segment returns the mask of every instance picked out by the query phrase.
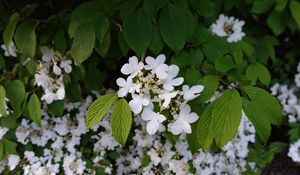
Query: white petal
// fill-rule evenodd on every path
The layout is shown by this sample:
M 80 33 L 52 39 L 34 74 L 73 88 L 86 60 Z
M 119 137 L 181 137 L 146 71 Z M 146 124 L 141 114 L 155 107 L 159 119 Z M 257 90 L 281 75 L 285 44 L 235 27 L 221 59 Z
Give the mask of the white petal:
M 199 116 L 194 112 L 192 113 L 191 113 L 188 115 L 183 117 L 182 119 L 187 122 L 191 124 L 192 123 L 196 122 L 199 118 Z
M 134 100 L 136 99 L 132 100 L 129 102 L 129 105 L 133 113 L 134 112 L 136 114 L 140 113 L 142 110 L 142 105 L 140 101 L 138 100 Z
M 155 71 L 156 74 L 159 79 L 165 79 L 169 76 L 168 75 L 166 72 L 168 66 L 166 64 L 162 64 L 158 66 Z
M 144 109 L 141 115 L 142 119 L 146 121 L 152 120 L 155 116 L 155 112 L 151 111 L 153 110 L 148 109 Z
M 146 128 L 147 132 L 151 135 L 155 134 L 159 127 L 159 122 L 156 120 L 152 120 L 148 122 L 146 126 Z
M 61 75 L 61 69 L 57 66 L 56 62 L 53 67 L 53 72 L 57 75 Z
M 163 54 L 161 54 L 157 56 L 156 61 L 158 64 L 164 64 L 165 60 L 166 60 L 166 56 Z
M 204 87 L 203 85 L 194 85 L 196 86 L 192 86 L 190 90 L 194 93 L 199 93 L 203 91 Z
M 138 63 L 138 58 L 135 56 L 133 56 L 129 58 L 129 64 L 132 65 L 137 65 Z
M 67 73 L 71 73 L 72 69 L 72 66 L 68 65 L 67 64 L 64 68 L 64 71 Z
M 145 62 L 149 65 L 145 65 L 144 67 L 146 70 L 150 70 L 154 68 L 153 66 L 155 61 L 156 60 L 152 57 L 148 56 L 145 58 Z
M 64 87 L 60 87 L 57 91 L 56 93 L 58 101 L 59 100 L 60 100 L 64 99 L 65 95 L 65 91 Z
M 187 104 L 186 104 L 180 107 L 180 114 L 178 115 L 182 116 L 187 115 L 190 113 L 191 109 L 189 105 Z
M 126 84 L 126 80 L 123 78 L 118 78 L 116 81 L 117 85 L 120 87 L 124 87 Z
M 189 134 L 192 133 L 191 126 L 189 123 L 183 121 L 182 123 L 181 121 L 182 126 L 184 131 Z
M 124 87 L 122 88 L 120 88 L 118 92 L 118 96 L 121 97 L 122 97 L 126 96 L 128 92 L 128 88 Z
M 175 122 L 171 124 L 169 128 L 170 128 L 170 132 L 175 135 L 178 135 L 183 132 L 183 129 L 182 122 L 179 121 L 181 120 L 176 120 Z
M 166 120 L 166 117 L 164 115 L 160 114 L 157 116 L 157 118 L 159 122 L 160 123 L 161 123 Z
M 174 86 L 178 86 L 182 84 L 184 80 L 182 77 L 177 77 L 179 78 L 176 78 L 172 80 L 171 80 L 170 84 L 172 84 Z
M 168 72 L 169 76 L 171 76 L 173 78 L 177 76 L 179 72 L 179 67 L 176 65 L 170 65 L 168 68 Z
M 184 93 L 188 91 L 189 90 L 189 86 L 187 85 L 183 85 L 182 88 L 182 90 Z
M 130 64 L 127 63 L 123 65 L 121 69 L 121 71 L 124 75 L 128 75 L 132 72 L 132 68 Z

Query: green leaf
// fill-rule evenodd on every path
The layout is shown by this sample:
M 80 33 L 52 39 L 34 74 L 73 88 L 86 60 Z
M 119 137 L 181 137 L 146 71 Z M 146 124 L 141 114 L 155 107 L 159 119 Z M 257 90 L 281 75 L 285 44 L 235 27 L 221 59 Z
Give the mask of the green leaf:
M 34 57 L 36 50 L 36 39 L 35 28 L 37 25 L 37 21 L 32 19 L 29 19 L 18 26 L 17 30 L 16 28 L 15 39 L 16 45 L 20 52 L 29 57 L 32 58 Z
M 64 52 L 65 52 L 67 46 L 67 42 L 64 30 L 61 28 L 57 30 L 54 36 L 54 43 L 55 49 L 56 49 L 63 53 Z
M 185 81 L 185 84 L 190 85 L 188 86 L 192 86 L 195 85 L 202 76 L 200 72 L 198 72 L 200 71 L 194 68 L 187 68 L 189 69 L 182 71 L 184 72 L 184 76 L 183 77 Z
M 199 103 L 203 103 L 210 99 L 213 96 L 219 85 L 219 78 L 217 76 L 211 75 L 207 75 L 200 80 L 199 80 L 198 84 L 202 85 L 204 86 L 204 90 L 202 91 L 200 95 L 196 100 Z
M 6 110 L 5 95 L 5 91 L 4 87 L 0 85 L 0 116 L 5 116 L 7 115 Z
M 99 123 L 102 118 L 106 115 L 112 105 L 118 98 L 117 94 L 111 93 L 99 97 L 99 98 L 92 103 L 88 109 L 86 116 L 87 116 L 86 123 L 86 127 L 89 128 Z
M 215 102 L 214 108 L 212 112 L 212 120 L 213 126 L 214 136 L 216 143 L 219 147 L 222 147 L 229 141 L 233 138 L 239 125 L 241 119 L 242 113 L 242 101 L 240 96 L 236 89 L 229 89 L 225 91 L 224 91 L 220 98 L 216 99 Z
M 284 10 L 288 2 L 288 0 L 277 0 L 277 3 L 275 7 L 275 10 L 280 12 Z
M 215 67 L 217 71 L 225 73 L 226 72 L 236 67 L 236 66 L 233 60 L 232 56 L 228 55 L 220 57 L 215 60 Z
M 189 52 L 185 51 L 179 52 L 181 53 L 175 56 L 171 59 L 171 63 L 179 66 L 183 65 L 182 66 L 192 65 L 201 64 L 204 58 L 204 56 L 201 50 L 199 49 L 193 49 Z
M 30 98 L 27 106 L 28 108 L 28 112 L 29 116 L 33 121 L 39 125 L 40 125 L 41 119 L 41 104 L 39 99 L 35 93 L 33 93 Z
M 4 152 L 6 156 L 12 154 L 17 154 L 16 149 L 17 144 L 9 140 L 5 139 L 3 139 L 2 142 L 3 142 Z
M 149 48 L 155 55 L 159 55 L 159 54 L 163 48 L 164 46 L 163 40 L 162 39 L 160 35 L 160 33 L 157 27 L 156 26 L 154 27 L 153 28 L 152 38 Z
M 206 150 L 207 149 L 209 148 L 213 141 L 214 135 L 213 127 L 213 123 L 212 112 L 214 108 L 214 103 L 212 103 L 208 105 L 202 114 L 200 119 L 198 123 L 197 130 L 197 134 L 199 142 L 202 148 Z
M 88 58 L 91 54 L 93 50 L 95 42 L 95 34 L 91 24 L 89 22 L 78 27 L 75 33 L 74 40 L 73 38 L 73 43 L 71 49 L 71 54 L 73 58 L 74 58 L 75 64 L 79 65 Z
M 124 20 L 123 29 L 123 33 L 124 39 L 127 44 L 131 49 L 135 51 L 137 55 L 141 55 L 140 56 L 145 54 L 147 48 L 150 44 L 152 36 L 152 26 L 150 18 L 141 11 L 140 10 L 131 14 Z
M 103 40 L 101 41 L 97 40 L 96 45 L 96 51 L 103 57 L 105 57 L 111 45 L 111 34 L 110 29 L 108 29 L 104 36 Z
M 262 141 L 266 143 L 271 133 L 271 127 L 270 123 L 264 114 L 264 113 L 260 106 L 258 106 L 259 104 L 251 102 L 245 99 L 243 99 L 243 110 L 248 118 L 253 124 L 255 128 L 255 129 Z
M 267 19 L 267 23 L 268 25 L 271 29 L 274 34 L 277 35 L 281 34 L 284 31 L 285 27 L 285 19 L 283 17 L 281 12 L 273 11 L 271 12 L 273 13 L 270 13 Z
M 103 16 L 100 16 L 96 23 L 93 23 L 93 26 L 97 40 L 100 40 L 98 41 L 103 42 L 105 35 L 110 27 L 110 24 L 107 18 Z
M 212 17 L 214 15 L 216 7 L 215 3 L 210 0 L 190 0 L 191 7 L 200 15 L 206 17 Z
M 111 122 L 112 133 L 115 139 L 122 145 L 124 145 L 125 144 L 131 128 L 132 120 L 132 114 L 129 106 L 126 100 L 124 99 L 120 99 L 116 104 L 114 109 L 111 115 L 110 124 Z
M 251 11 L 258 14 L 262 14 L 265 13 L 273 6 L 274 2 L 275 1 L 269 0 L 255 0 L 253 4 L 252 10 Z
M 54 101 L 50 104 L 47 105 L 50 112 L 57 116 L 62 116 L 64 111 L 64 101 L 62 100 L 58 100 Z
M 293 17 L 297 24 L 299 29 L 300 29 L 300 3 L 295 0 L 292 0 L 290 3 L 290 9 Z
M 252 63 L 254 64 L 250 64 L 247 68 L 245 76 L 248 80 L 251 80 L 252 84 L 255 84 L 258 78 L 264 85 L 268 86 L 271 80 L 271 75 L 268 69 L 263 65 L 259 63 Z
M 178 7 L 174 5 L 169 5 L 164 8 L 163 9 L 160 15 L 159 22 L 159 29 L 161 33 L 162 38 L 164 41 L 173 51 L 178 52 L 184 47 L 186 41 L 188 36 L 188 32 L 186 27 L 183 27 L 189 25 L 187 24 L 186 15 L 184 11 Z
M 15 113 L 20 113 L 21 111 L 21 106 L 25 98 L 25 87 L 22 81 L 18 80 L 12 80 L 14 81 L 9 81 L 5 83 L 5 86 L 6 94 L 11 103 Z
M 246 86 L 243 88 L 249 97 L 252 103 L 255 103 L 257 107 L 261 108 L 261 111 L 266 118 L 267 118 L 269 122 L 276 125 L 280 125 L 282 120 L 282 112 L 281 107 L 279 103 L 275 97 L 270 94 L 266 91 L 262 89 L 255 87 L 250 86 Z
M 0 140 L 0 160 L 3 160 L 4 156 L 4 147 L 3 142 L 4 141 Z
M 3 33 L 3 41 L 6 46 L 6 48 L 9 48 L 9 45 L 13 38 L 13 37 L 17 23 L 19 19 L 19 15 L 18 13 L 14 13 L 14 15 L 13 13 L 9 19 L 9 21 Z

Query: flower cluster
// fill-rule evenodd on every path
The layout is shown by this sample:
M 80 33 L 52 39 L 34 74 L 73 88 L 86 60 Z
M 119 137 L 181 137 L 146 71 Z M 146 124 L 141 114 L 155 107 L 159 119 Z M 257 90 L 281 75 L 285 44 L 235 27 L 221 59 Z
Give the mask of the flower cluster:
M 241 20 L 237 19 L 236 19 L 233 17 L 228 17 L 222 14 L 221 14 L 215 23 L 213 23 L 210 27 L 210 31 L 216 35 L 222 37 L 227 37 L 227 41 L 231 43 L 240 41 L 245 35 L 245 34 L 242 30 L 243 25 L 244 27 L 245 22 Z
M 179 71 L 179 67 L 175 65 L 169 65 L 165 64 L 166 56 L 162 54 L 155 58 L 149 56 L 145 58 L 146 64 L 138 61 L 137 57 L 134 56 L 129 58 L 129 63 L 124 64 L 120 71 L 125 75 L 128 75 L 127 79 L 122 78 L 118 78 L 116 82 L 120 88 L 118 92 L 118 97 L 125 97 L 129 92 L 132 99 L 129 103 L 130 108 L 134 114 L 141 114 L 141 118 L 145 121 L 147 121 L 147 132 L 152 135 L 159 131 L 164 131 L 165 127 L 162 123 L 168 119 L 168 130 L 175 135 L 178 135 L 182 133 L 192 133 L 190 124 L 198 120 L 198 115 L 193 112 L 191 114 L 191 109 L 187 102 L 192 100 L 200 95 L 204 87 L 201 85 L 190 87 L 187 85 L 182 85 L 182 90 L 178 90 L 178 86 L 182 84 L 184 80 L 182 77 L 177 77 Z M 162 113 L 167 111 L 171 114 L 172 118 L 167 118 L 167 116 Z M 158 110 L 154 110 L 157 106 Z
M 42 87 L 44 91 L 44 95 L 40 98 L 49 104 L 56 100 L 60 100 L 64 99 L 65 95 L 65 89 L 63 81 L 63 73 L 70 73 L 72 70 L 72 65 L 71 67 L 72 61 L 65 58 L 67 57 L 63 55 L 57 51 L 52 50 L 45 46 L 44 46 L 40 48 L 43 55 L 38 67 L 37 72 L 35 75 L 35 80 L 37 85 Z

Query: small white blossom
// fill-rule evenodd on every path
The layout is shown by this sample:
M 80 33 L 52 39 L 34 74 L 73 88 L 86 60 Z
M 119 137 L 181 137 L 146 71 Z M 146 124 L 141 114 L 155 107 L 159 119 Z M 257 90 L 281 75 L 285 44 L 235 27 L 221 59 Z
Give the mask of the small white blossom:
M 172 98 L 177 97 L 175 96 L 179 93 L 177 91 L 171 92 L 165 91 L 167 92 L 161 93 L 163 94 L 159 94 L 159 98 L 162 100 L 164 100 L 164 101 L 162 105 L 164 108 L 168 108 Z
M 4 135 L 8 132 L 9 129 L 5 127 L 1 127 L 0 125 L 0 141 L 2 139 Z
M 140 71 L 142 68 L 143 70 L 144 64 L 142 62 L 138 62 L 138 60 L 136 56 L 134 56 L 129 58 L 129 63 L 127 63 L 122 66 L 121 71 L 124 75 L 129 75 L 130 73 L 131 77 L 135 77 Z
M 155 134 L 158 129 L 159 129 L 159 125 L 164 121 L 166 120 L 165 116 L 157 112 L 155 112 L 150 108 L 145 108 L 142 113 L 141 116 L 143 120 L 148 121 L 146 127 L 147 132 L 151 135 Z
M 132 94 L 132 98 L 133 98 L 129 103 L 129 105 L 132 111 L 136 114 L 137 114 L 141 112 L 143 108 L 143 106 L 145 106 L 149 105 L 150 101 L 150 96 L 147 94 L 143 95 L 143 96 L 135 94 Z
M 11 171 L 15 169 L 18 164 L 20 160 L 20 157 L 17 155 L 9 155 L 8 158 L 8 162 L 9 170 Z
M 192 86 L 190 89 L 188 85 L 183 85 L 183 88 L 182 86 L 184 100 L 189 101 L 194 99 L 199 96 L 202 91 L 203 91 L 204 87 L 205 86 L 200 85 Z
M 121 97 L 123 97 L 127 95 L 129 91 L 130 92 L 133 92 L 133 89 L 132 78 L 129 76 L 126 81 L 124 78 L 118 78 L 116 81 L 117 84 L 120 88 L 118 92 L 118 96 Z
M 191 124 L 198 120 L 199 116 L 195 113 L 190 113 L 191 109 L 189 105 L 186 104 L 186 105 L 180 107 L 180 111 L 179 115 L 174 116 L 175 120 L 176 119 L 174 123 L 170 124 L 169 128 L 171 133 L 175 135 L 178 135 L 184 132 L 189 134 L 192 132 L 190 123 Z
M 241 40 L 245 35 L 245 34 L 246 33 L 242 32 L 242 28 L 245 23 L 244 21 L 236 19 L 233 17 L 228 17 L 222 14 L 221 14 L 215 23 L 213 23 L 210 27 L 211 32 L 219 36 L 223 37 L 227 37 L 227 41 L 231 43 L 232 42 L 237 42 Z
M 145 60 L 147 64 L 144 68 L 147 70 L 152 70 L 152 72 L 156 74 L 159 79 L 166 79 L 168 76 L 167 72 L 168 66 L 169 65 L 164 64 L 164 63 L 166 59 L 165 55 L 162 54 L 156 57 L 158 58 L 154 59 L 153 57 L 148 56 Z

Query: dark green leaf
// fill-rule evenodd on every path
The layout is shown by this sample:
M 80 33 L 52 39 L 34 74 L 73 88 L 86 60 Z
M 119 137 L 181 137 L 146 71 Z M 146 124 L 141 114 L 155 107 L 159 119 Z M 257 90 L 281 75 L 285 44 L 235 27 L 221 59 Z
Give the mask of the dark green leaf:
M 225 73 L 226 72 L 236 67 L 236 66 L 233 60 L 232 56 L 228 55 L 220 57 L 215 60 L 215 67 L 217 71 Z
M 28 20 L 19 25 L 17 29 L 16 28 L 15 39 L 16 45 L 20 52 L 29 57 L 32 58 L 34 57 L 36 49 L 36 39 L 35 28 L 37 25 L 37 21 L 32 19 L 31 19 L 29 20 Z
M 30 98 L 27 106 L 28 108 L 28 112 L 29 116 L 33 121 L 39 125 L 40 125 L 41 119 L 41 104 L 39 99 L 35 93 L 33 93 Z
M 150 18 L 141 11 L 136 11 L 138 12 L 133 13 L 126 18 L 123 25 L 123 34 L 125 41 L 130 48 L 135 51 L 137 55 L 141 55 L 140 56 L 145 54 L 147 48 L 150 44 L 152 36 L 152 26 Z
M 293 17 L 297 24 L 299 29 L 300 29 L 300 3 L 298 1 L 294 0 L 292 0 L 290 3 L 290 9 Z
M 17 23 L 19 19 L 19 15 L 18 13 L 14 13 L 14 15 L 13 13 L 9 19 L 9 22 L 6 27 L 3 33 L 3 41 L 6 46 L 6 48 L 9 48 L 9 45 L 13 38 L 13 37 Z

